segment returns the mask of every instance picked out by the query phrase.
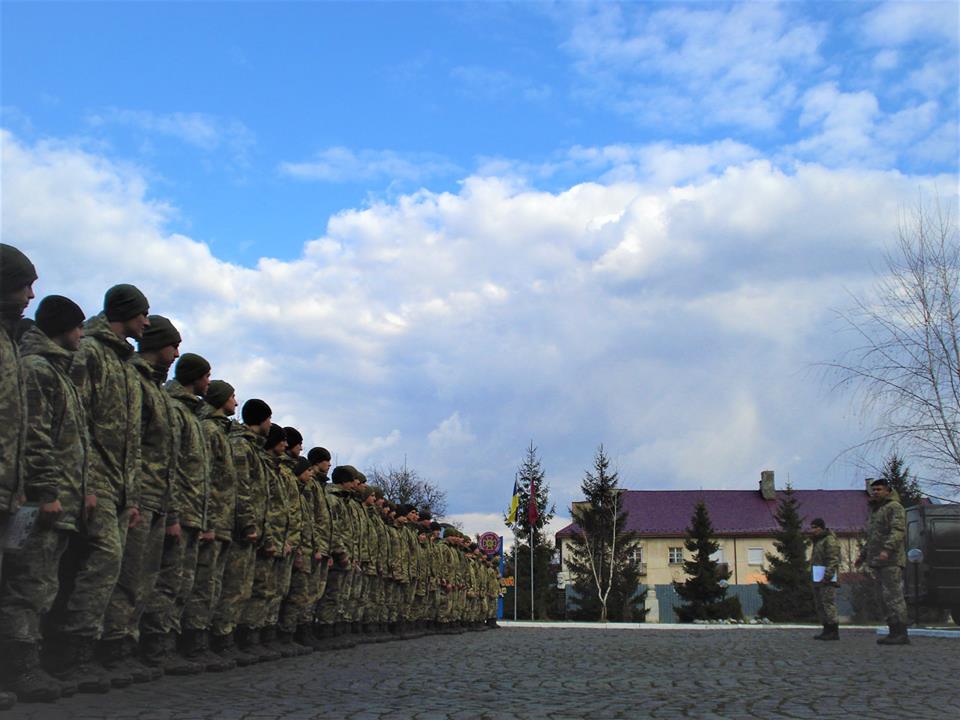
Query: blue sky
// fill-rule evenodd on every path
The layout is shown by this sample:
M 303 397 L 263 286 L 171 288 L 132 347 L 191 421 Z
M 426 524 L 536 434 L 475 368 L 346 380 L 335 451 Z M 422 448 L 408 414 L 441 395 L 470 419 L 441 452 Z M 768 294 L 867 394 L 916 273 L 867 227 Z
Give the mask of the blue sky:
M 489 525 L 530 437 L 540 446 L 561 507 L 571 501 L 597 442 L 607 443 L 631 487 L 752 487 L 763 467 L 773 467 L 803 486 L 851 486 L 862 471 L 830 460 L 869 429 L 849 401 L 831 397 L 810 367 L 845 347 L 829 320 L 851 291 L 867 288 L 903 209 L 923 193 L 957 198 L 957 3 L 547 4 L 395 3 L 2 3 L 3 233 L 39 259 L 42 291 L 72 294 L 93 312 L 105 285 L 127 279 L 143 283 L 157 310 L 186 327 L 184 348 L 204 352 L 279 410 L 359 465 L 408 461 L 451 488 L 452 511 Z M 72 267 L 97 268 L 77 278 Z

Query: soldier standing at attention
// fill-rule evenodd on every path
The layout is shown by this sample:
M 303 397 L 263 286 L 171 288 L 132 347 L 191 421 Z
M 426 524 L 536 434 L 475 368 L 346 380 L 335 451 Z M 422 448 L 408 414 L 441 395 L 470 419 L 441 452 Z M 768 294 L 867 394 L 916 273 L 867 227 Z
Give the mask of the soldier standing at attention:
M 905 523 L 905 511 L 899 501 L 899 494 L 892 489 L 886 479 L 880 478 L 871 483 L 870 515 L 868 520 L 867 541 L 856 562 L 858 568 L 864 561 L 873 570 L 880 583 L 882 605 L 886 614 L 889 631 L 888 636 L 878 639 L 877 643 L 883 645 L 906 645 L 910 643 L 907 631 L 907 610 L 903 593 L 902 572 L 907 560 L 904 545 Z
M 836 590 L 841 556 L 840 545 L 834 533 L 826 528 L 825 521 L 821 518 L 815 518 L 811 523 L 811 534 L 813 542 L 811 565 L 825 567 L 823 578 L 814 584 L 816 609 L 819 621 L 823 628 L 823 632 L 813 638 L 820 640 L 839 640 L 838 629 L 839 625 L 836 601 Z
M 128 531 L 119 579 L 108 604 L 100 647 L 105 668 L 131 674 L 136 683 L 162 677 L 162 669 L 144 665 L 138 658 L 139 623 L 148 599 L 153 593 L 160 570 L 165 538 L 178 539 L 181 530 L 174 508 L 176 453 L 176 440 L 170 399 L 162 387 L 170 367 L 179 355 L 180 334 L 168 319 L 159 315 L 151 315 L 149 326 L 138 343 L 138 353 L 131 361 L 138 372 L 142 397 L 142 427 L 140 477 L 140 522 Z
M 171 400 L 171 413 L 177 438 L 174 468 L 178 504 L 177 517 L 180 528 L 179 537 L 166 536 L 160 570 L 154 593 L 149 599 L 140 624 L 142 653 L 145 664 L 162 668 L 164 674 L 177 675 L 195 674 L 203 671 L 203 666 L 193 663 L 176 653 L 176 639 L 180 632 L 183 609 L 192 592 L 201 534 L 207 530 L 207 508 L 210 493 L 208 449 L 198 412 L 209 384 L 211 366 L 205 358 L 192 353 L 184 353 L 178 361 L 175 370 L 175 378 L 166 384 L 165 391 Z
M 103 312 L 87 321 L 79 351 L 74 355 L 70 373 L 79 390 L 86 413 L 91 447 L 83 539 L 76 552 L 67 552 L 61 566 L 74 572 L 73 589 L 53 611 L 54 625 L 61 637 L 44 647 L 53 673 L 61 677 L 70 675 L 71 668 L 82 667 L 90 660 L 95 643 L 102 633 L 104 616 L 119 574 L 128 531 L 139 523 L 142 421 L 142 390 L 138 373 L 132 364 L 133 350 L 126 338 L 140 340 L 149 324 L 147 298 L 134 285 L 122 284 L 110 288 L 105 295 Z M 132 683 L 132 676 L 117 668 L 109 674 L 113 687 L 124 687 Z
M 272 409 L 262 400 L 254 398 L 245 402 L 241 412 L 243 424 L 234 424 L 229 433 L 237 479 L 237 511 L 234 540 L 227 549 L 221 596 L 213 620 L 211 644 L 215 652 L 235 660 L 241 667 L 259 662 L 259 656 L 244 651 L 240 646 L 246 644 L 246 638 L 238 644 L 236 635 L 243 608 L 250 599 L 253 591 L 257 543 L 264 534 L 269 497 L 268 472 L 263 446 L 271 425 Z
M 61 696 L 61 683 L 42 670 L 39 663 L 40 621 L 53 605 L 59 589 L 58 571 L 61 558 L 71 542 L 76 542 L 85 494 L 88 444 L 85 414 L 79 395 L 68 374 L 73 355 L 79 347 L 84 317 L 82 310 L 68 298 L 54 295 L 43 299 L 37 311 L 35 324 L 21 339 L 22 367 L 26 391 L 24 425 L 27 429 L 23 455 L 26 500 L 40 504 L 40 517 L 20 552 L 7 557 L 0 599 L 0 672 L 7 687 L 15 692 L 22 702 L 49 702 Z M 99 689 L 108 690 L 110 684 L 99 678 Z
M 208 505 L 208 530 L 202 533 L 193 591 L 183 614 L 181 642 L 185 656 L 192 661 L 202 663 L 208 671 L 217 672 L 236 668 L 236 662 L 219 656 L 209 651 L 209 635 L 213 614 L 218 604 L 224 568 L 226 550 L 231 541 L 235 515 L 236 491 L 236 476 L 228 433 L 237 404 L 233 386 L 222 380 L 213 380 L 209 384 L 201 412 L 201 423 L 206 440 L 210 465 L 210 501 Z

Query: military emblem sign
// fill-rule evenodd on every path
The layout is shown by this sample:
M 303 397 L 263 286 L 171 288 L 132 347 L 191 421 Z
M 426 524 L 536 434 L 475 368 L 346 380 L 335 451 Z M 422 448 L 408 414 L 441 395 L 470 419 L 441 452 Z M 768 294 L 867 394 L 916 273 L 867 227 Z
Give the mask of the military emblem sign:
M 485 532 L 478 538 L 478 546 L 486 555 L 491 556 L 496 555 L 500 549 L 500 538 L 495 532 Z

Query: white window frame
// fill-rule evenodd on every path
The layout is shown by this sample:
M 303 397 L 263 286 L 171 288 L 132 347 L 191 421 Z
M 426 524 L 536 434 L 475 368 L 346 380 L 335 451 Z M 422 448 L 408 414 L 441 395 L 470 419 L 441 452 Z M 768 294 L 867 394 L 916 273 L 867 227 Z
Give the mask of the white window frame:
M 675 546 L 673 547 L 668 547 L 668 564 L 673 565 L 683 564 L 683 546 Z M 674 552 L 675 550 L 680 552 L 676 555 Z M 675 559 L 677 556 L 680 559 Z
M 748 557 L 748 565 L 755 566 L 763 566 L 764 556 L 764 549 L 761 547 L 748 547 L 747 551 Z M 754 561 L 754 555 L 755 551 L 759 553 L 759 561 Z

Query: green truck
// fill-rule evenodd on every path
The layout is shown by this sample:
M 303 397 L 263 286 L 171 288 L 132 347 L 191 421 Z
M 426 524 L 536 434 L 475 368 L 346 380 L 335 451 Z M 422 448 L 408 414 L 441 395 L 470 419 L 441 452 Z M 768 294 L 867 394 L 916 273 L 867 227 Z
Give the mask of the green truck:
M 949 610 L 954 622 L 960 626 L 960 504 L 927 504 L 910 507 L 906 511 L 906 547 L 908 554 L 908 562 L 904 574 L 905 596 L 908 602 L 915 605 L 918 597 L 922 606 Z

